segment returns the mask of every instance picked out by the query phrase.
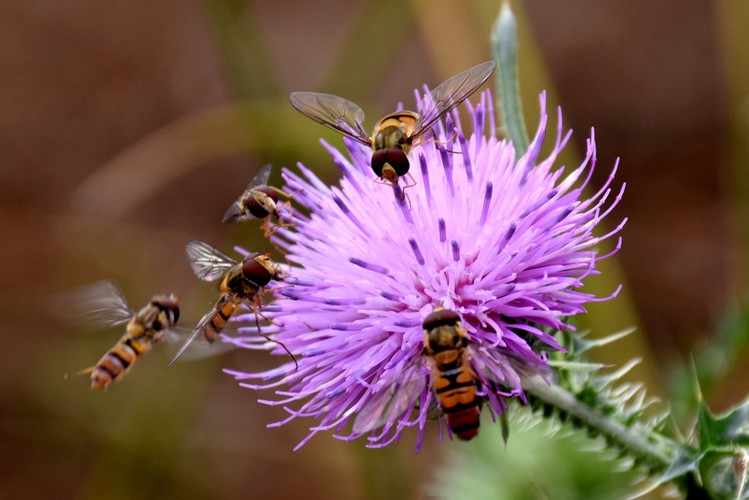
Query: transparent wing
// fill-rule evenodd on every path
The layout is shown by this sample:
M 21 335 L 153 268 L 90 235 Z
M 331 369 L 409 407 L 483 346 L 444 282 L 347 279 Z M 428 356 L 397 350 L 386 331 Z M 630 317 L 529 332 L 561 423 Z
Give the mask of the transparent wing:
M 222 221 L 224 223 L 235 222 L 239 222 L 251 219 L 256 219 L 245 207 L 242 201 L 245 196 L 245 192 L 227 209 L 223 216 Z
M 272 164 L 267 164 L 261 168 L 256 175 L 252 180 L 245 191 L 250 191 L 255 188 L 267 185 L 271 172 L 272 168 Z
M 163 331 L 161 336 L 159 338 L 157 343 L 173 344 L 177 343 L 184 338 L 188 334 L 193 332 L 189 327 L 182 326 L 178 326 L 171 329 Z
M 201 334 L 202 334 L 205 328 L 218 313 L 220 309 L 221 304 L 217 304 L 217 306 L 213 308 L 202 317 L 186 341 L 182 345 L 168 364 L 167 368 L 171 367 L 174 363 L 188 348 L 197 338 Z
M 501 389 L 520 384 L 520 379 L 537 375 L 537 373 L 527 367 L 527 363 L 515 355 L 509 354 L 503 354 L 499 357 L 490 355 L 490 353 L 483 349 L 477 354 L 476 349 L 469 346 L 468 354 L 470 358 L 470 364 L 472 368 L 476 373 L 479 381 L 486 385 L 486 382 L 492 386 L 487 389 Z M 511 380 L 512 376 L 516 380 Z
M 363 110 L 356 104 L 343 98 L 329 94 L 309 92 L 292 92 L 290 96 L 290 101 L 293 107 L 311 119 L 367 146 L 371 146 L 370 138 L 364 130 L 362 124 L 365 116 Z
M 90 324 L 97 328 L 106 328 L 127 323 L 136 313 L 129 307 L 121 291 L 112 280 L 102 280 L 60 294 L 52 298 L 52 307 L 57 316 L 68 322 Z
M 198 278 L 207 281 L 214 281 L 222 277 L 229 269 L 238 264 L 238 262 L 206 243 L 198 240 L 192 240 L 186 246 L 186 252 L 188 260 L 194 272 Z
M 394 422 L 410 407 L 418 403 L 421 394 L 429 382 L 430 375 L 424 371 L 424 364 L 417 364 L 400 376 L 397 381 L 386 390 L 382 391 L 368 402 L 365 412 L 359 413 L 353 422 L 353 431 L 357 434 L 363 434 L 381 427 L 390 422 Z
M 211 344 L 203 342 L 193 343 L 190 349 L 179 353 L 179 351 L 185 338 L 194 333 L 189 327 L 177 327 L 166 332 L 159 342 L 166 344 L 163 349 L 167 352 L 173 355 L 173 361 L 177 359 L 177 352 L 179 355 L 179 361 L 195 361 L 219 355 L 237 348 L 234 345 L 226 342 L 220 342 Z M 228 324 L 224 329 L 224 333 L 231 328 Z
M 487 61 L 462 72 L 448 79 L 430 92 L 431 98 L 424 103 L 424 108 L 418 121 L 415 126 L 415 131 L 411 138 L 415 139 L 429 131 L 438 120 L 457 106 L 478 89 L 492 74 L 496 66 L 495 61 Z
M 223 223 L 250 219 L 255 217 L 247 211 L 243 201 L 252 190 L 259 187 L 266 186 L 271 173 L 272 168 L 272 164 L 267 164 L 260 170 L 240 196 L 235 201 L 227 210 L 223 217 Z

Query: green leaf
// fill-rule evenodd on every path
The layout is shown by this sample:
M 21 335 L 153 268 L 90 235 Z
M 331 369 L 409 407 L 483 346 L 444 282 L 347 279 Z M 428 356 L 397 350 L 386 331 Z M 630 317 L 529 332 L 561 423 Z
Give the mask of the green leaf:
M 713 415 L 705 402 L 701 401 L 698 412 L 699 448 L 702 452 L 712 451 L 718 447 L 726 447 L 749 446 L 749 401 L 735 407 L 720 415 Z
M 574 346 L 577 355 L 581 355 L 591 349 L 607 345 L 612 343 L 631 334 L 636 330 L 633 326 L 605 337 L 596 339 L 587 339 L 582 336 L 574 336 L 575 343 Z

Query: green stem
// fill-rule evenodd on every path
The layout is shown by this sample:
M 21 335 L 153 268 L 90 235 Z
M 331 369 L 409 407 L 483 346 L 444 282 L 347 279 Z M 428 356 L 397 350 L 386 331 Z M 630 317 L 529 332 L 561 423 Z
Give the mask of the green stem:
M 660 470 L 665 470 L 672 466 L 677 457 L 682 456 L 685 452 L 682 446 L 668 437 L 655 433 L 648 439 L 639 435 L 630 428 L 582 402 L 571 393 L 557 385 L 550 385 L 540 377 L 529 377 L 523 381 L 523 388 L 527 393 L 552 406 L 580 420 L 588 427 L 596 430 L 618 443 L 626 450 L 634 451 L 637 456 L 643 456 L 648 458 L 650 463 Z

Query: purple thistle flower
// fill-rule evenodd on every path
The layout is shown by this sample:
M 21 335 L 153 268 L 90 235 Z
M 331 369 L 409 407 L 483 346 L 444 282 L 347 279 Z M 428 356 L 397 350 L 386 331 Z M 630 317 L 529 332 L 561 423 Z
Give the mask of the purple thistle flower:
M 298 417 L 316 421 L 297 449 L 320 431 L 332 431 L 336 437 L 348 440 L 368 435 L 368 446 L 381 447 L 397 440 L 407 427 L 418 428 L 417 448 L 421 446 L 426 422 L 441 405 L 431 385 L 430 364 L 424 352 L 424 319 L 439 306 L 458 313 L 466 332 L 468 361 L 478 381 L 478 391 L 493 417 L 505 409 L 505 398 L 522 397 L 521 378 L 534 374 L 549 375 L 546 351 L 563 349 L 551 333 L 570 327 L 566 318 L 585 311 L 584 304 L 613 297 L 599 298 L 579 290 L 585 277 L 596 273 L 597 254 L 596 244 L 619 232 L 625 221 L 603 237 L 593 235 L 594 228 L 620 200 L 624 187 L 610 200 L 615 167 L 602 189 L 587 199 L 582 195 L 595 166 L 596 148 L 592 130 L 583 164 L 567 174 L 553 164 L 571 134 L 563 134 L 560 109 L 554 149 L 547 159 L 538 160 L 547 125 L 545 94 L 540 95 L 542 117 L 529 149 L 519 160 L 511 143 L 497 138 L 491 94 L 485 91 L 475 108 L 469 105 L 472 133 L 465 134 L 457 111 L 434 130 L 437 141 L 428 141 L 410 152 L 411 174 L 417 183 L 403 196 L 400 189 L 374 183 L 369 149 L 345 138 L 348 157 L 323 141 L 343 175 L 338 186 L 328 187 L 300 163 L 300 174 L 284 169 L 287 191 L 296 192 L 295 203 L 308 209 L 309 216 L 294 212 L 295 228 L 278 230 L 273 239 L 291 264 L 286 282 L 274 290 L 277 300 L 262 310 L 274 323 L 263 330 L 298 357 L 298 370 L 291 360 L 274 370 L 251 374 L 225 370 L 251 389 L 274 388 L 278 399 L 261 402 L 284 407 L 290 417 L 270 426 L 278 426 Z M 225 339 L 243 348 L 265 349 L 270 346 L 256 334 L 254 314 L 237 318 L 249 322 L 238 337 Z M 285 353 L 277 345 L 274 354 Z

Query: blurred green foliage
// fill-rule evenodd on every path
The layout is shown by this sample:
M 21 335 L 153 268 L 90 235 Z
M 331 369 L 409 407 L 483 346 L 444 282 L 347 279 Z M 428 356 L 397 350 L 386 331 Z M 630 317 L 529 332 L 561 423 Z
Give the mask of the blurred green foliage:
M 530 428 L 517 423 L 530 421 L 528 408 L 517 408 L 511 414 L 510 422 L 515 422 L 507 446 L 503 445 L 500 427 L 487 418 L 483 419 L 480 439 L 452 446 L 446 451 L 444 461 L 437 472 L 438 484 L 425 486 L 426 494 L 451 499 L 529 499 L 621 499 L 633 493 L 633 485 L 638 478 L 638 473 L 622 465 L 611 450 L 605 450 L 603 444 L 578 431 L 553 432 L 547 421 Z

